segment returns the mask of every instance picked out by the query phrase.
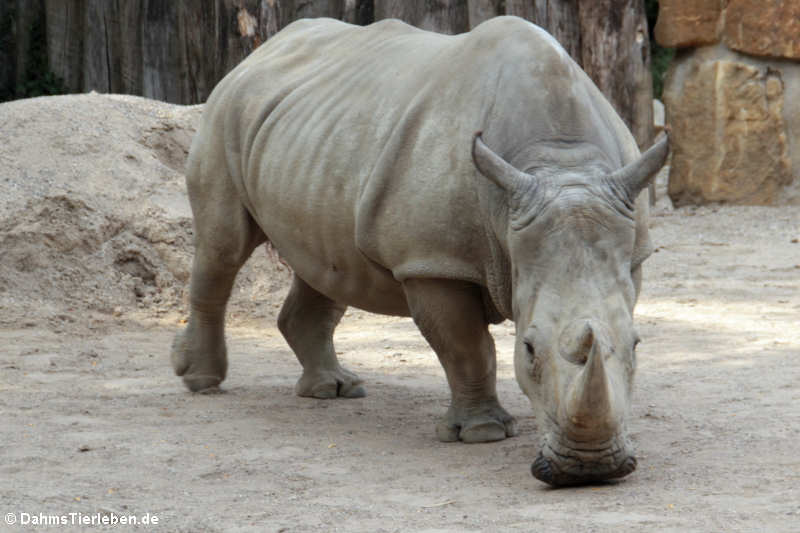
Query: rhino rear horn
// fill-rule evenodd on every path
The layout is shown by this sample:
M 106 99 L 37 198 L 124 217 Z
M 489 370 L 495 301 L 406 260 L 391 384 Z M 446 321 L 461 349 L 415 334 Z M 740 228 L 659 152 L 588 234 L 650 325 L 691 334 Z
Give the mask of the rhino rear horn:
M 512 193 L 520 188 L 524 183 L 530 179 L 528 175 L 512 166 L 488 147 L 483 141 L 481 137 L 482 132 L 477 132 L 474 138 L 472 152 L 473 159 L 477 168 L 483 175 L 508 192 Z
M 622 189 L 631 201 L 635 200 L 639 193 L 647 186 L 650 181 L 663 166 L 669 153 L 669 138 L 667 133 L 635 161 L 611 174 L 609 178 L 612 183 Z

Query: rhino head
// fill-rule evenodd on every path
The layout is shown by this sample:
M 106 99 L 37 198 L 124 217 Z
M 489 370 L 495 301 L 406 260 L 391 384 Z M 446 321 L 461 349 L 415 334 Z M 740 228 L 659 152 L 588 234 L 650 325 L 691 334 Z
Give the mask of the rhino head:
M 641 257 L 635 257 L 636 223 L 634 217 L 634 201 L 663 164 L 669 150 L 666 136 L 631 164 L 615 171 L 605 170 L 601 166 L 580 167 L 581 171 L 542 167 L 526 172 L 520 171 L 491 150 L 477 134 L 473 144 L 473 158 L 479 171 L 503 190 L 506 204 L 501 210 L 505 237 L 499 236 L 511 262 L 511 306 L 516 327 L 515 364 L 516 379 L 536 411 L 542 434 L 542 447 L 531 468 L 534 477 L 552 485 L 569 485 L 622 477 L 633 471 L 637 464 L 625 429 L 636 363 L 635 349 L 639 339 L 633 324 L 633 310 L 639 291 Z

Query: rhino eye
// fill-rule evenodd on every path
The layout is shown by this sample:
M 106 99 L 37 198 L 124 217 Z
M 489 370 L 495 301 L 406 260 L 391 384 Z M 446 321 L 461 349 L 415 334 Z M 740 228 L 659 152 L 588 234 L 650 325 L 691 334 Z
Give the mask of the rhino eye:
M 530 366 L 528 370 L 531 377 L 536 383 L 541 383 L 542 375 L 542 363 L 540 359 L 535 356 L 535 351 L 532 342 L 526 340 L 524 343 L 528 360 Z
M 639 343 L 641 342 L 641 338 L 637 335 L 634 340 L 633 342 L 632 349 L 635 353 L 635 351 Z
M 531 342 L 526 340 L 524 343 L 526 350 L 527 354 L 531 360 L 535 355 L 535 353 L 534 348 Z

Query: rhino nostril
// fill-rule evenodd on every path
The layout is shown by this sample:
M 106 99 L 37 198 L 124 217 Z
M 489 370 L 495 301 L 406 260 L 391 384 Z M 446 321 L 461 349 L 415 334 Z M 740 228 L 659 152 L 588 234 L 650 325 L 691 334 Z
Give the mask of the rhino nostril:
M 589 351 L 581 351 L 573 354 L 569 357 L 567 359 L 576 364 L 581 365 L 585 365 L 588 359 Z
M 636 470 L 638 464 L 637 459 L 633 456 L 628 456 L 625 460 L 615 472 L 609 478 L 616 478 L 623 477 L 631 473 Z
M 532 475 L 537 479 L 546 483 L 553 485 L 555 484 L 555 478 L 550 461 L 544 457 L 542 453 L 540 452 L 535 461 L 532 463 L 531 468 Z

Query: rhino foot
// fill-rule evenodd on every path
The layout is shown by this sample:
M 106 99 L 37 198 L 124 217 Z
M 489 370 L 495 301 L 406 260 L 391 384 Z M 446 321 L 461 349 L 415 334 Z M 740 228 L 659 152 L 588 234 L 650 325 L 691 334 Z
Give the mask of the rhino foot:
M 295 388 L 296 394 L 303 397 L 310 397 L 322 399 L 329 399 L 338 397 L 353 398 L 360 398 L 366 395 L 362 380 L 354 373 L 340 367 L 335 370 L 326 370 L 304 371 Z
M 439 440 L 445 442 L 454 442 L 460 440 L 467 443 L 492 442 L 515 436 L 518 432 L 516 420 L 502 407 L 498 403 L 476 408 L 462 408 L 451 406 L 444 418 L 437 426 L 436 431 Z
M 176 375 L 181 376 L 186 387 L 193 392 L 210 392 L 218 390 L 220 383 L 224 380 L 227 367 L 227 359 L 224 341 L 221 348 L 211 353 L 206 350 L 202 350 L 192 346 L 191 336 L 187 330 L 177 334 L 173 342 L 171 353 L 171 362 Z

